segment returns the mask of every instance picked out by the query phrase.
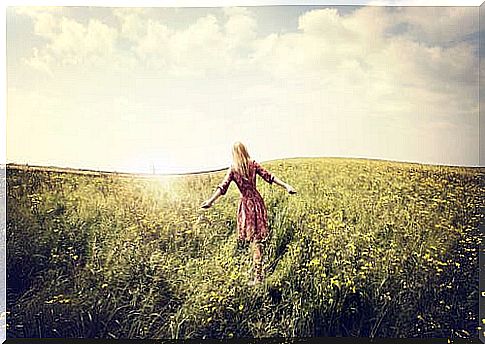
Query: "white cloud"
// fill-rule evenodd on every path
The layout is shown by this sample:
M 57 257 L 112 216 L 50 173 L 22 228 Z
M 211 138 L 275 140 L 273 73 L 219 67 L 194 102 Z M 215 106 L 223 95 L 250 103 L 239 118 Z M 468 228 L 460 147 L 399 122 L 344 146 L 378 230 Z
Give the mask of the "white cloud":
M 408 26 L 408 34 L 410 38 L 431 44 L 450 43 L 454 43 L 478 31 L 478 9 L 474 7 L 410 7 L 408 8 L 401 8 L 396 11 L 392 17 L 396 20 L 396 23 L 406 23 Z
M 169 48 L 168 44 L 169 38 L 171 34 L 170 30 L 166 26 L 156 22 L 149 20 L 146 24 L 146 34 L 138 36 L 138 41 L 133 49 L 141 60 L 146 60 L 152 56 L 162 64 L 165 60 L 163 53 L 167 53 Z
M 31 67 L 35 70 L 37 70 L 48 75 L 52 78 L 53 74 L 51 68 L 51 64 L 53 63 L 52 58 L 50 55 L 44 53 L 44 54 L 40 55 L 38 48 L 34 47 L 33 50 L 33 55 L 29 58 L 24 58 L 23 61 L 25 62 L 27 66 Z
M 42 9 L 31 10 L 19 9 L 18 13 L 30 16 L 34 22 L 34 30 L 35 34 L 45 39 L 47 43 L 41 49 L 37 48 L 33 48 L 33 56 L 25 59 L 26 63 L 31 66 L 47 72 L 51 75 L 52 69 L 58 66 L 65 66 L 82 64 L 91 67 L 99 63 L 111 62 L 118 33 L 116 29 L 109 26 L 96 19 L 91 19 L 85 24 L 79 22 L 61 15 L 53 15 L 58 12 L 47 9 L 47 12 L 43 12 Z
M 97 20 L 90 20 L 86 26 L 72 20 L 63 17 L 59 25 L 60 33 L 52 40 L 47 49 L 55 56 L 56 56 L 62 65 L 76 64 L 88 62 L 95 62 L 98 58 L 111 55 L 117 34 L 116 30 Z
M 227 18 L 227 20 L 224 26 L 225 31 L 229 45 L 229 48 L 235 49 L 239 48 L 243 48 L 256 37 L 256 32 L 257 24 L 255 19 L 247 8 L 225 8 L 224 12 Z
M 120 36 L 135 42 L 138 39 L 144 34 L 146 33 L 146 25 L 142 19 L 146 12 L 145 8 L 117 8 L 113 10 L 113 15 L 120 21 L 121 25 Z
M 364 8 L 346 16 L 339 15 L 337 11 L 328 9 L 311 11 L 300 17 L 299 23 L 300 33 L 267 36 L 258 42 L 255 59 L 275 76 L 298 78 L 298 75 L 317 75 L 328 82 L 335 89 L 349 88 L 363 91 L 369 98 L 362 98 L 362 93 L 355 93 L 357 99 L 370 101 L 374 104 L 382 104 L 389 96 L 392 101 L 392 111 L 388 113 L 395 113 L 396 107 L 401 103 L 403 110 L 424 92 L 430 95 L 444 95 L 450 99 L 462 99 L 461 103 L 455 107 L 449 108 L 450 102 L 442 103 L 442 112 L 453 114 L 464 110 L 460 107 L 466 102 L 468 110 L 476 99 L 473 91 L 476 87 L 477 77 L 476 71 L 478 60 L 474 46 L 469 43 L 460 43 L 447 47 L 423 44 L 399 35 L 390 37 L 385 33 L 393 24 L 393 16 L 388 16 L 388 10 L 383 8 Z M 451 13 L 447 10 L 444 14 Z

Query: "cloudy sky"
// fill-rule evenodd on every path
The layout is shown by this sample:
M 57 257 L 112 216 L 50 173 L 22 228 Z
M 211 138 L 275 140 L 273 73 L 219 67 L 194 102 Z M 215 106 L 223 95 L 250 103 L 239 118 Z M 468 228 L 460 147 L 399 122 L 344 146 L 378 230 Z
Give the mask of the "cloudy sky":
M 238 139 L 246 143 L 252 156 L 260 161 L 297 156 L 325 156 L 362 157 L 452 165 L 478 166 L 478 7 L 273 6 L 269 7 L 195 8 L 13 7 L 7 8 L 7 162 L 134 172 L 184 172 L 226 167 L 230 162 L 231 144 Z

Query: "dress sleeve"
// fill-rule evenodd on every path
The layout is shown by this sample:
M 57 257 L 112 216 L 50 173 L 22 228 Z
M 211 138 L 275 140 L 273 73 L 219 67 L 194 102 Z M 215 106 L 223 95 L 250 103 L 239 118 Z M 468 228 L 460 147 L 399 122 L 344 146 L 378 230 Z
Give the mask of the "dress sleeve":
M 270 184 L 272 184 L 274 180 L 274 176 L 268 171 L 261 166 L 260 164 L 255 161 L 254 162 L 256 169 L 257 174 L 259 174 L 264 180 Z
M 224 195 L 225 195 L 230 184 L 233 179 L 233 172 L 232 167 L 230 167 L 227 172 L 223 180 L 217 187 L 218 188 L 221 190 L 221 194 Z

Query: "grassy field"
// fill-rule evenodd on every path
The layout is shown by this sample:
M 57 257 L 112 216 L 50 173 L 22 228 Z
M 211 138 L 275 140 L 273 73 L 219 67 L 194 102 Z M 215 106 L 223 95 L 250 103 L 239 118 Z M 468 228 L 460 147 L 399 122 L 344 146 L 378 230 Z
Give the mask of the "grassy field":
M 262 165 L 298 189 L 298 194 L 290 196 L 282 189 L 258 179 L 258 186 L 268 208 L 269 223 L 272 234 L 265 252 L 266 283 L 258 287 L 247 286 L 251 258 L 249 249 L 236 245 L 235 214 L 239 195 L 235 184 L 210 210 L 200 210 L 199 206 L 214 190 L 226 172 L 172 177 L 101 176 L 7 168 L 7 337 L 185 338 L 295 337 L 308 336 L 423 337 L 477 338 L 479 325 L 478 250 L 481 237 L 479 228 L 484 222 L 485 169 L 434 166 L 355 159 L 311 158 L 274 161 Z

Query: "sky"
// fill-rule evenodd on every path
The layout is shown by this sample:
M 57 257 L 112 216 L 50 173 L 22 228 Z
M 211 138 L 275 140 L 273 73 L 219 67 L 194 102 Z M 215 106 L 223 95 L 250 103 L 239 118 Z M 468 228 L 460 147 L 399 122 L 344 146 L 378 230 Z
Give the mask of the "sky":
M 451 165 L 477 166 L 479 162 L 478 137 L 479 118 L 478 93 L 478 7 L 294 6 L 265 6 L 193 8 L 171 7 L 162 8 L 64 7 L 17 7 L 7 7 L 7 162 L 125 172 L 179 173 L 224 168 L 231 163 L 231 146 L 236 141 L 245 142 L 252 156 L 260 161 L 293 157 L 357 157 Z

